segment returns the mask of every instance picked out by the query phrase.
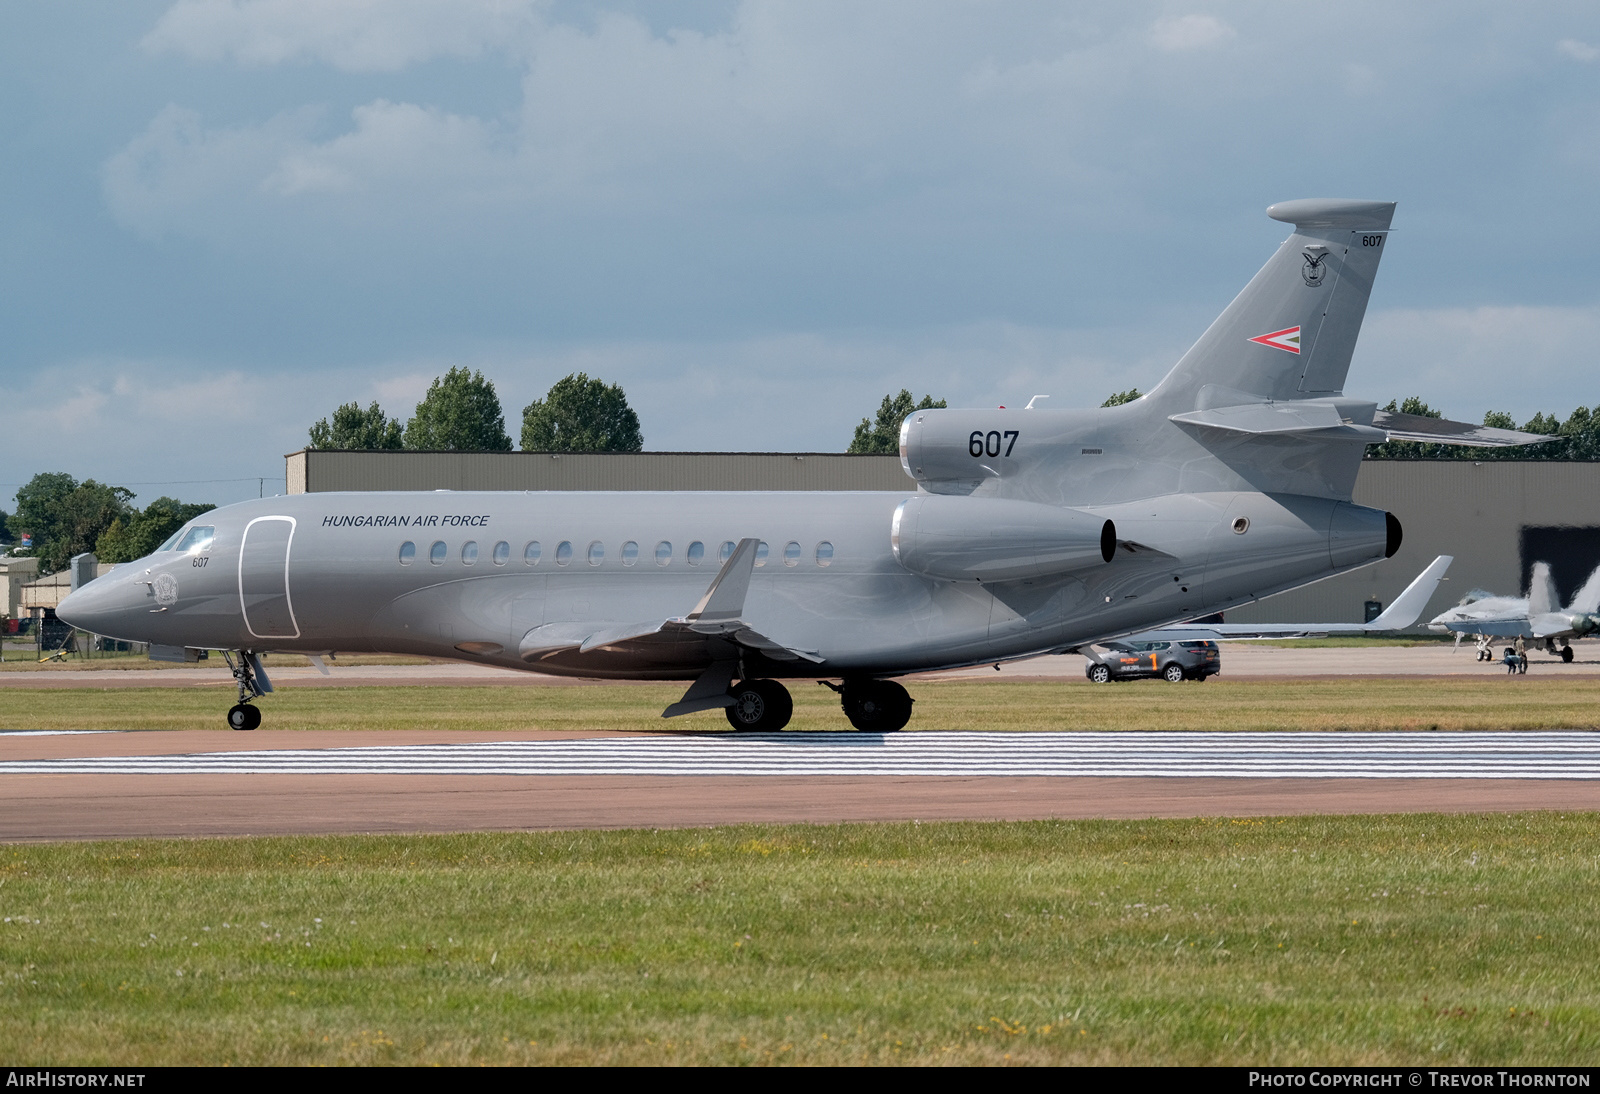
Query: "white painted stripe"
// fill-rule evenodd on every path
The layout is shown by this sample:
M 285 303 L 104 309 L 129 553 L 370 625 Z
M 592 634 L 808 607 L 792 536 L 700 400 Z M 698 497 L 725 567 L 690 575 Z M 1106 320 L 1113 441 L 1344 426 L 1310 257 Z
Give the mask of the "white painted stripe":
M 845 733 L 721 734 L 309 750 L 255 751 L 143 757 L 101 757 L 0 763 L 0 774 L 380 774 L 548 776 L 573 775 L 798 776 L 1039 776 L 1305 778 L 1491 778 L 1600 779 L 1600 734 L 1584 732 L 1480 733 L 1393 732 L 1207 733 L 952 733 L 849 734 Z
M 9 737 L 23 737 L 69 735 L 91 735 L 125 731 L 97 730 L 0 730 L 0 736 Z

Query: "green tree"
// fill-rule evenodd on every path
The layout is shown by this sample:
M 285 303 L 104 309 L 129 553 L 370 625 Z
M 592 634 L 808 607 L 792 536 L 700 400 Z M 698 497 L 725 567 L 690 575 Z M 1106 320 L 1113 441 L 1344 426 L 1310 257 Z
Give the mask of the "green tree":
M 1142 393 L 1135 387 L 1126 391 L 1114 393 L 1107 398 L 1100 406 L 1104 407 L 1111 407 L 1128 403 L 1141 397 Z
M 493 385 L 479 374 L 452 367 L 444 377 L 436 378 L 404 429 L 404 448 L 415 450 L 472 451 L 512 451 L 511 441 L 505 430 L 504 415 Z
M 33 555 L 40 559 L 41 573 L 52 573 L 63 569 L 73 555 L 92 550 L 101 534 L 118 518 L 128 513 L 132 492 L 124 488 L 107 486 L 92 479 L 79 483 L 66 473 L 40 473 L 18 490 L 16 496 L 18 511 L 7 521 L 14 534 L 33 533 Z
M 133 561 L 148 555 L 191 519 L 216 507 L 208 503 L 185 503 L 165 496 L 155 500 L 141 512 L 136 509 L 116 519 L 97 539 L 94 550 L 99 561 L 117 563 Z
M 1579 405 L 1559 428 L 1563 441 L 1532 446 L 1528 451 L 1532 458 L 1560 459 L 1591 461 L 1600 460 L 1600 405 L 1592 410 Z M 1564 450 L 1559 456 L 1548 454 L 1539 455 L 1539 449 L 1552 448 L 1555 444 L 1563 444 Z
M 944 399 L 936 401 L 926 394 L 920 402 L 914 402 L 914 396 L 906 389 L 902 389 L 898 395 L 884 397 L 873 421 L 863 417 L 846 452 L 853 454 L 893 454 L 898 452 L 900 428 L 905 418 L 917 410 L 944 408 L 948 405 Z
M 355 402 L 342 405 L 333 412 L 331 426 L 328 418 L 318 420 L 309 430 L 309 446 L 316 449 L 333 450 L 394 450 L 403 448 L 403 424 L 397 419 L 388 419 L 375 400 L 365 411 Z
M 536 400 L 524 409 L 521 436 L 522 451 L 569 452 L 638 452 L 644 447 L 638 415 L 629 406 L 623 389 L 579 372 L 555 382 L 543 400 Z

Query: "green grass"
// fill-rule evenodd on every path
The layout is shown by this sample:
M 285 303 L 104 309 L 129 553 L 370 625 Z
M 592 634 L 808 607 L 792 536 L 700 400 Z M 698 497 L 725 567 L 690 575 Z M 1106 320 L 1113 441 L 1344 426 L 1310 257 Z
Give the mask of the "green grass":
M 14 1064 L 605 1063 L 843 1063 L 1594 1064 L 1600 1061 L 1600 815 L 1529 815 L 755 827 L 710 830 L 129 842 L 0 848 L 0 1057 Z
M 992 681 L 906 682 L 917 703 L 910 729 L 1059 730 L 1507 730 L 1593 728 L 1600 723 L 1600 679 L 1490 674 L 1483 677 L 1386 679 L 1210 681 L 1202 685 L 1146 681 L 1097 686 L 1076 679 L 1051 684 Z M 340 688 L 284 687 L 261 702 L 265 729 L 402 729 L 491 731 L 602 730 L 706 731 L 728 728 L 717 710 L 663 722 L 658 713 L 682 694 L 682 685 L 646 685 Z M 113 679 L 105 688 L 40 689 L 0 687 L 0 729 L 218 729 L 232 699 L 231 686 L 118 689 Z M 834 693 L 807 681 L 793 683 L 795 730 L 847 730 Z

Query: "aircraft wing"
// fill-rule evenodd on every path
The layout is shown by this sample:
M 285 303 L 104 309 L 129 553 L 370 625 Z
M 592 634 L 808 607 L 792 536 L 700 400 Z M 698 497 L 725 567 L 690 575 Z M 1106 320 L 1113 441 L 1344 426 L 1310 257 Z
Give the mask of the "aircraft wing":
M 1496 637 L 1512 638 L 1521 635 L 1525 636 L 1531 633 L 1530 621 L 1525 617 L 1515 618 L 1495 618 L 1455 620 L 1434 625 L 1432 629 L 1443 629 L 1458 634 L 1484 634 Z
M 788 647 L 760 633 L 738 619 L 711 622 L 691 621 L 686 618 L 671 618 L 659 621 L 625 624 L 608 624 L 594 630 L 595 624 L 585 624 L 583 629 L 591 631 L 576 643 L 578 653 L 595 651 L 650 653 L 670 647 L 704 646 L 712 639 L 720 639 L 737 646 L 758 651 L 775 660 L 806 660 L 816 663 L 823 661 L 817 651 Z M 528 637 L 536 643 L 544 641 L 535 630 Z M 524 640 L 524 649 L 539 648 Z M 572 643 L 557 648 L 572 649 Z
M 1383 613 L 1366 624 L 1180 624 L 1143 632 L 1127 637 L 1129 641 L 1209 640 L 1214 641 L 1289 638 L 1311 638 L 1335 635 L 1363 635 L 1387 633 L 1411 626 L 1419 616 L 1453 561 L 1453 556 L 1439 556 L 1417 576 Z
M 747 650 L 771 660 L 823 662 L 819 651 L 788 645 L 753 628 L 741 617 L 760 539 L 741 539 L 696 606 L 686 616 L 630 622 L 571 621 L 545 624 L 528 632 L 519 644 L 519 655 L 526 661 L 548 661 L 575 668 L 591 664 L 596 670 L 647 666 L 658 669 L 697 670 L 701 674 L 682 699 L 667 708 L 664 717 L 731 705 L 728 689 Z

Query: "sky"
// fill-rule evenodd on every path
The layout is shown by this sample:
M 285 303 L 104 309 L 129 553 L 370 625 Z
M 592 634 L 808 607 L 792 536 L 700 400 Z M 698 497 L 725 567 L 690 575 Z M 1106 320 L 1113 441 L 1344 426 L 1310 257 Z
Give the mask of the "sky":
M 523 407 L 574 370 L 624 386 L 650 449 L 840 451 L 885 394 L 906 388 L 960 405 L 1097 405 L 1112 391 L 1153 386 L 1283 240 L 1265 206 L 1302 196 L 1388 199 L 1400 205 L 1345 391 L 1381 402 L 1414 394 L 1458 420 L 1600 405 L 1592 353 L 1600 340 L 1600 9 L 1591 4 L 1394 4 L 961 2 L 430 0 L 190 0 L 116 3 L 0 1 L 0 507 L 36 472 L 63 471 L 157 496 L 221 503 L 283 491 L 283 455 L 304 446 L 310 424 L 350 400 L 407 418 L 432 379 L 454 365 L 482 371 L 496 386 L 515 440 Z

